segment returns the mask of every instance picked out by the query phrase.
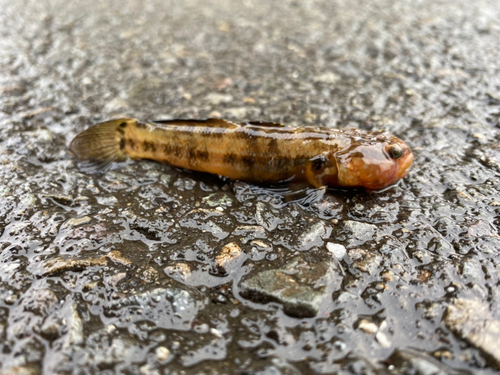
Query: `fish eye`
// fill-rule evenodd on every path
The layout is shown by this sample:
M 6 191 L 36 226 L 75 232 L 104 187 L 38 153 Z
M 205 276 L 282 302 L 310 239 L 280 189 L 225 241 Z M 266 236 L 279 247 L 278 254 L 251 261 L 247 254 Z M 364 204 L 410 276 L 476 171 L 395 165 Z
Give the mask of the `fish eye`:
M 388 152 L 389 156 L 393 159 L 397 159 L 401 157 L 403 155 L 403 151 L 401 147 L 399 145 L 395 144 L 389 147 Z

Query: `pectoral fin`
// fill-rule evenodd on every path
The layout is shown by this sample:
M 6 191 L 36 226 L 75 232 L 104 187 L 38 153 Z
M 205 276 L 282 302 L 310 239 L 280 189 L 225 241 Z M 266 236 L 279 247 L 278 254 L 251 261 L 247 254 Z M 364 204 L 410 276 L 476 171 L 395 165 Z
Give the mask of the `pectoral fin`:
M 330 186 L 335 186 L 337 180 L 338 172 L 336 164 L 332 163 L 325 155 L 318 155 L 318 156 L 308 161 L 308 162 L 305 168 L 305 176 L 307 181 L 313 186 L 317 188 L 324 188 Z

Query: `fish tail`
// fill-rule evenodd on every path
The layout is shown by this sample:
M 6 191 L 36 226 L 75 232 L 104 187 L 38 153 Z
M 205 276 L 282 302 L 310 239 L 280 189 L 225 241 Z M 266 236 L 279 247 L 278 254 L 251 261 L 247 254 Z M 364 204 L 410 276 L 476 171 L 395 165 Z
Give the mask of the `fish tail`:
M 97 124 L 77 135 L 71 143 L 70 150 L 74 155 L 78 161 L 78 165 L 81 170 L 88 173 L 103 173 L 110 169 L 113 163 L 126 160 L 127 156 L 123 149 L 124 142 L 123 138 L 124 134 L 124 130 L 130 122 L 135 122 L 135 119 L 118 119 Z

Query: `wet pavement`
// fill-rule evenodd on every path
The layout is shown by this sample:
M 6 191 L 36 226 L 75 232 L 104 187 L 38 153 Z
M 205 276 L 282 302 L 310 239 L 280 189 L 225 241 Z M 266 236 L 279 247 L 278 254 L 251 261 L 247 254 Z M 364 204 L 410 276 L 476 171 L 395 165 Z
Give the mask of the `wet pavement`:
M 500 186 L 500 9 L 495 1 L 348 1 L 186 1 L 66 2 L 59 0 L 1 2 L 0 31 L 0 374 L 496 374 L 500 369 Z M 413 171 L 402 182 L 382 192 L 332 190 L 306 204 L 290 202 L 268 187 L 229 181 L 147 161 L 127 164 L 98 177 L 80 172 L 67 152 L 68 143 L 79 132 L 97 122 L 122 116 L 155 119 L 221 117 L 233 120 L 269 120 L 298 126 L 314 124 L 390 131 L 411 145 L 415 155 Z

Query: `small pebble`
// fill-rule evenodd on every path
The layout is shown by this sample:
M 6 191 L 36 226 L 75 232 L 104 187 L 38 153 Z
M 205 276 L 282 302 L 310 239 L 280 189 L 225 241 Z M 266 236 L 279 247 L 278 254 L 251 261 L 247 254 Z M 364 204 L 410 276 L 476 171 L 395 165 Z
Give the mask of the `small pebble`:
M 327 248 L 336 258 L 340 260 L 341 259 L 346 255 L 346 249 L 343 245 L 339 244 L 331 243 L 327 243 Z
M 391 343 L 388 338 L 384 333 L 380 332 L 378 332 L 375 337 L 379 343 L 383 348 L 387 348 L 391 347 Z
M 107 333 L 111 334 L 112 333 L 116 331 L 116 326 L 112 324 L 111 324 L 107 326 L 106 329 Z
M 18 297 L 19 296 L 15 294 L 11 294 L 5 298 L 5 303 L 9 304 L 7 305 L 11 305 L 13 304 L 17 301 Z
M 378 326 L 375 324 L 364 319 L 359 323 L 359 324 L 358 328 L 362 330 L 366 333 L 373 334 L 377 333 L 378 329 Z
M 168 360 L 170 356 L 170 352 L 169 349 L 163 346 L 161 346 L 156 348 L 155 353 L 158 360 L 158 361 L 162 363 Z

